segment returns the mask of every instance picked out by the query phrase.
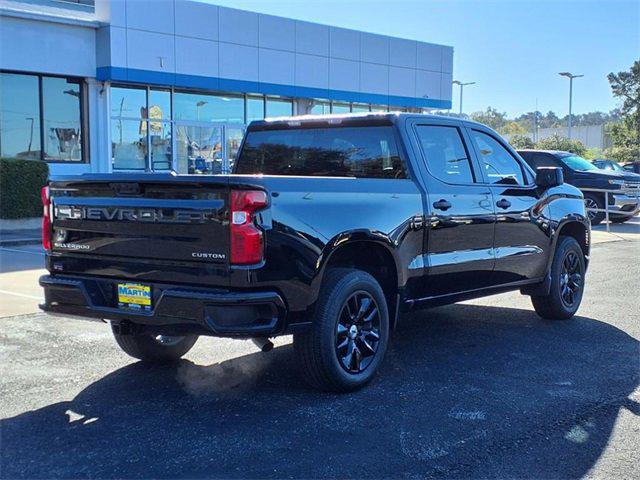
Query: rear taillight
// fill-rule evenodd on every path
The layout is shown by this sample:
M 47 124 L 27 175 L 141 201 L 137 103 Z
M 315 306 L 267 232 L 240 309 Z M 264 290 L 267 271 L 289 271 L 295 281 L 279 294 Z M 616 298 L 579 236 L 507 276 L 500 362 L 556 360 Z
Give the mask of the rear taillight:
M 265 192 L 257 190 L 237 190 L 231 192 L 231 220 L 230 224 L 231 238 L 231 263 L 238 265 L 247 265 L 256 264 L 262 262 L 264 249 L 263 232 L 255 225 L 252 217 L 253 213 L 267 206 L 267 197 Z
M 51 236 L 52 238 L 51 210 L 50 191 L 48 186 L 44 186 L 41 190 L 41 196 L 43 207 L 42 230 L 42 242 L 43 248 L 47 251 L 51 251 L 52 247 Z

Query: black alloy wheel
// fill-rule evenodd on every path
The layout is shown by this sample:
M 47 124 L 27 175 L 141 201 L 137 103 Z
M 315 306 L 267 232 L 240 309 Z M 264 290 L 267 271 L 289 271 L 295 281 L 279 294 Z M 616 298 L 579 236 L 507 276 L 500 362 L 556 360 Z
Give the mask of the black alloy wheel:
M 356 291 L 343 304 L 336 327 L 335 336 L 335 344 L 336 354 L 343 369 L 352 374 L 358 374 L 362 372 L 370 365 L 376 354 L 380 340 L 380 313 L 377 303 L 370 294 L 364 291 Z
M 565 306 L 569 308 L 573 307 L 581 292 L 583 281 L 583 273 L 581 270 L 581 264 L 579 260 L 578 255 L 575 251 L 568 251 L 564 258 L 560 274 L 559 285 L 561 298 Z
M 572 318 L 579 308 L 584 292 L 586 268 L 586 257 L 578 241 L 574 237 L 560 235 L 550 270 L 550 284 L 548 288 L 548 293 L 541 295 L 532 295 L 531 299 L 536 313 L 544 319 L 555 320 L 566 320 Z
M 389 339 L 389 319 L 387 299 L 378 281 L 370 274 L 361 270 L 337 267 L 331 268 L 325 273 L 309 329 L 294 333 L 294 348 L 302 376 L 310 385 L 323 391 L 344 392 L 357 390 L 372 380 L 384 357 Z

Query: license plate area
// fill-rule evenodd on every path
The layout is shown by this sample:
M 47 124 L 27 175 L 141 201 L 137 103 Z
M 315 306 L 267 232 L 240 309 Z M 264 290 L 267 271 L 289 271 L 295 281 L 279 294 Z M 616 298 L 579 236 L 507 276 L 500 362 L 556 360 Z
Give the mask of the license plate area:
M 117 283 L 117 296 L 119 308 L 130 309 L 142 311 L 150 311 L 152 308 L 152 303 L 151 286 L 143 284 L 126 282 L 126 283 Z

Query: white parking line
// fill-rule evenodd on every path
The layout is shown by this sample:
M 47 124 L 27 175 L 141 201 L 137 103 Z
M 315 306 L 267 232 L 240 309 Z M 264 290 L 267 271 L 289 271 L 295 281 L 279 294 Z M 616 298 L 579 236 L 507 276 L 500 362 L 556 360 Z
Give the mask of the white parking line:
M 19 297 L 37 300 L 41 301 L 45 299 L 43 297 L 25 294 L 7 291 L 5 290 L 0 290 L 0 294 L 5 294 Z

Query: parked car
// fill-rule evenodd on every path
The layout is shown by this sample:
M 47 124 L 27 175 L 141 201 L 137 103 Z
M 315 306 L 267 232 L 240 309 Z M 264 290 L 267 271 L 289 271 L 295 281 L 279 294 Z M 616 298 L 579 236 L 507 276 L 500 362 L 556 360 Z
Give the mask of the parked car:
M 583 190 L 586 208 L 604 210 L 606 205 L 604 192 L 591 191 L 588 189 L 608 190 L 609 209 L 630 213 L 638 212 L 640 205 L 640 176 L 629 172 L 601 170 L 587 160 L 570 152 L 542 150 L 519 150 L 518 152 L 522 157 L 532 168 L 547 167 L 562 167 L 565 181 Z M 589 215 L 592 225 L 599 225 L 605 218 L 605 213 L 589 210 Z M 621 223 L 630 219 L 631 215 L 622 215 L 610 214 L 610 220 L 615 223 Z
M 624 170 L 630 172 L 638 174 L 640 174 L 640 161 L 636 161 L 634 162 L 629 162 L 624 164 L 623 167 Z
M 386 113 L 357 115 L 290 118 L 251 122 L 231 175 L 101 174 L 52 178 L 44 191 L 43 240 L 49 274 L 40 279 L 46 297 L 42 308 L 48 312 L 109 320 L 118 345 L 132 357 L 151 362 L 175 360 L 185 354 L 201 335 L 252 339 L 265 351 L 272 346 L 268 338 L 292 333 L 297 365 L 309 383 L 325 390 L 348 391 L 361 387 L 373 377 L 387 349 L 389 334 L 406 311 L 514 290 L 530 295 L 536 313 L 546 319 L 568 319 L 575 314 L 581 302 L 590 249 L 590 228 L 581 191 L 563 182 L 562 170 L 544 168 L 534 172 L 497 133 L 478 123 L 444 117 Z
M 617 161 L 608 159 L 597 159 L 592 161 L 593 165 L 600 169 L 618 172 L 625 172 L 624 168 L 620 165 Z

